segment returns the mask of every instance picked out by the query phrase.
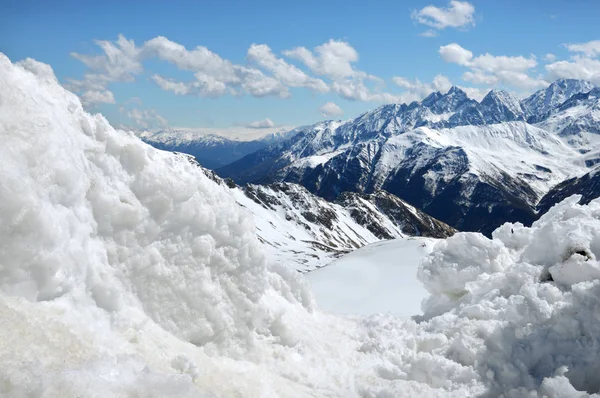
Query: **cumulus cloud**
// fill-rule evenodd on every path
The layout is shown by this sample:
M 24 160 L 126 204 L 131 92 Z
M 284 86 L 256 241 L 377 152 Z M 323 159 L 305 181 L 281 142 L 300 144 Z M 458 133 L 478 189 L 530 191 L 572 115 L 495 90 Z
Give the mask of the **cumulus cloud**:
M 343 114 L 343 110 L 336 104 L 333 102 L 327 102 L 327 103 L 320 107 L 319 110 L 323 116 L 327 118 L 331 117 L 340 116 Z
M 549 78 L 553 79 L 562 78 L 570 78 L 586 80 L 598 85 L 600 85 L 600 40 L 590 41 L 590 42 L 574 44 L 566 44 L 565 46 L 572 54 L 569 60 L 562 60 L 545 65 Z
M 433 30 L 434 29 L 429 29 L 419 34 L 419 36 L 426 37 L 435 37 L 438 35 L 437 31 Z
M 95 81 L 94 79 L 87 79 L 81 80 L 67 79 L 65 86 L 69 89 L 79 94 L 82 103 L 86 106 L 91 106 L 102 103 L 111 104 L 116 103 L 113 93 L 106 87 L 106 82 Z
M 284 60 L 275 56 L 271 50 L 267 45 L 252 44 L 248 51 L 247 56 L 250 61 L 254 62 L 260 67 L 271 72 L 275 78 L 280 80 L 284 84 L 291 87 L 303 87 L 315 92 L 325 93 L 329 91 L 329 87 L 323 80 L 311 77 L 295 66 L 288 63 Z
M 386 103 L 403 101 L 406 96 L 385 92 L 383 79 L 365 72 L 356 67 L 359 57 L 358 52 L 348 42 L 332 39 L 310 50 L 304 47 L 298 47 L 283 52 L 283 57 L 276 55 L 266 44 L 252 44 L 247 51 L 248 65 L 235 64 L 203 46 L 199 46 L 190 49 L 163 36 L 158 36 L 139 46 L 120 34 L 116 42 L 104 41 L 96 42 L 102 50 L 102 55 L 71 54 L 88 67 L 88 71 L 81 80 L 68 79 L 69 88 L 79 93 L 86 106 L 97 103 L 116 103 L 114 96 L 107 86 L 111 83 L 133 81 L 137 75 L 144 73 L 143 62 L 149 59 L 158 59 L 173 65 L 180 70 L 191 73 L 189 78 L 174 78 L 159 74 L 153 74 L 148 78 L 160 88 L 178 95 L 187 95 L 208 98 L 216 98 L 226 95 L 264 97 L 270 96 L 286 98 L 291 96 L 290 88 L 304 88 L 316 93 L 332 92 L 347 100 Z M 294 66 L 289 59 L 302 63 Z
M 188 51 L 184 46 L 161 36 L 153 39 L 145 43 L 144 48 L 147 55 L 154 55 L 161 59 L 170 63 L 182 70 L 194 72 L 195 81 L 186 83 L 160 77 L 155 75 L 152 79 L 162 88 L 181 95 L 199 95 L 205 97 L 219 97 L 227 93 L 236 94 L 241 94 L 240 90 L 256 97 L 262 97 L 271 95 L 284 98 L 290 96 L 289 91 L 282 81 L 266 75 L 257 69 L 234 64 L 228 60 L 222 58 L 205 47 L 200 46 Z
M 466 93 L 468 97 L 477 101 L 481 101 L 489 92 L 490 90 L 485 88 L 467 87 L 461 86 L 457 86 Z
M 470 62 L 473 57 L 473 53 L 470 51 L 465 49 L 456 43 L 452 43 L 445 46 L 440 46 L 439 53 L 441 57 L 445 62 L 454 63 L 465 66 Z
M 566 44 L 565 47 L 571 52 L 581 53 L 587 57 L 591 58 L 596 57 L 600 55 L 600 40 L 595 40 L 590 42 L 575 44 Z
M 196 80 L 189 82 L 182 82 L 156 75 L 151 76 L 151 80 L 155 82 L 159 87 L 166 91 L 170 91 L 178 95 L 198 95 L 204 97 L 210 97 L 215 98 L 224 95 L 228 89 L 226 83 L 212 79 L 205 75 L 201 74 L 195 74 Z
M 141 109 L 136 108 L 127 110 L 121 109 L 126 115 L 133 123 L 137 128 L 149 129 L 154 128 L 166 128 L 168 125 L 168 120 L 158 114 L 156 110 L 152 109 Z
M 291 50 L 287 50 L 282 53 L 288 57 L 301 61 L 312 71 L 316 74 L 325 76 L 331 79 L 338 80 L 339 79 L 365 75 L 364 73 L 354 69 L 352 64 L 358 61 L 359 57 L 357 51 L 346 42 L 331 39 L 330 41 L 321 45 L 316 47 L 313 52 L 303 47 L 298 47 Z
M 420 23 L 438 30 L 444 29 L 449 27 L 456 28 L 462 28 L 475 25 L 474 17 L 475 7 L 468 2 L 454 1 L 454 0 L 449 3 L 448 8 L 441 8 L 429 5 L 420 10 L 416 11 L 412 13 L 412 18 Z
M 436 75 L 431 83 L 423 83 L 418 79 L 411 81 L 402 77 L 394 77 L 393 79 L 394 83 L 406 91 L 400 95 L 402 102 L 409 102 L 421 100 L 434 91 L 445 92 L 449 90 L 452 86 L 452 84 L 446 76 L 442 75 Z
M 575 56 L 569 61 L 559 61 L 545 66 L 550 78 L 554 79 L 563 78 L 569 78 L 586 80 L 598 85 L 600 85 L 600 60 L 584 57 Z
M 452 43 L 445 46 L 441 46 L 439 50 L 440 56 L 445 62 L 454 63 L 470 69 L 462 75 L 463 80 L 476 84 L 494 85 L 503 84 L 525 90 L 537 89 L 545 86 L 549 83 L 545 80 L 529 75 L 530 71 L 537 66 L 537 62 L 534 56 L 527 57 L 519 56 L 495 56 L 488 53 L 474 57 L 472 52 L 462 47 L 456 43 Z
M 556 60 L 556 55 L 552 53 L 548 53 L 544 55 L 543 60 L 548 62 L 552 62 Z
M 395 95 L 371 89 L 365 82 L 374 82 L 381 86 L 384 80 L 353 67 L 359 59 L 358 53 L 351 45 L 346 42 L 332 39 L 325 43 L 316 47 L 312 51 L 304 47 L 299 47 L 282 52 L 285 56 L 300 61 L 314 73 L 332 80 L 330 89 L 345 99 L 352 101 L 361 101 L 387 103 L 392 102 L 397 102 L 399 97 Z
M 134 76 L 143 72 L 143 68 L 141 62 L 142 55 L 141 50 L 137 48 L 133 40 L 126 39 L 123 35 L 119 35 L 116 42 L 112 42 L 104 40 L 98 40 L 95 42 L 102 50 L 104 54 L 98 55 L 86 55 L 73 52 L 71 56 L 77 59 L 83 63 L 89 68 L 89 72 L 85 74 L 82 80 L 78 80 L 70 79 L 68 83 L 69 88 L 79 93 L 84 104 L 89 105 L 96 103 L 115 103 L 114 95 L 107 87 L 108 83 L 118 82 L 133 82 Z
M 274 122 L 270 119 L 266 118 L 264 119 L 252 122 L 247 125 L 247 127 L 255 129 L 260 129 L 271 128 L 275 126 Z

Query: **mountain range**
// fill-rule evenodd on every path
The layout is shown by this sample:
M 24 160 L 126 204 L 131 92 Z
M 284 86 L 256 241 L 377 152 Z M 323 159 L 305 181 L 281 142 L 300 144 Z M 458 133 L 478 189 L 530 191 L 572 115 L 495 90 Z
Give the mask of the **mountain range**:
M 347 192 L 374 194 L 385 191 L 459 230 L 478 231 L 488 235 L 497 227 L 507 221 L 529 224 L 554 202 L 565 182 L 580 178 L 590 172 L 600 160 L 600 89 L 588 82 L 572 79 L 562 79 L 522 100 L 503 90 L 492 90 L 479 102 L 470 98 L 459 88 L 453 87 L 446 93 L 434 92 L 420 102 L 384 105 L 348 121 L 325 121 L 293 130 L 266 144 L 256 141 L 252 145 L 264 145 L 258 149 L 248 147 L 245 156 L 235 149 L 241 143 L 227 144 L 219 149 L 234 155 L 219 163 L 230 162 L 214 169 L 220 176 L 233 179 L 238 184 L 270 184 L 284 182 L 300 184 L 312 193 L 330 201 L 340 200 Z M 212 161 L 207 155 L 197 154 L 184 147 L 171 145 L 168 149 L 191 153 L 206 167 Z M 591 179 L 583 179 L 576 187 Z M 590 188 L 594 196 L 600 192 Z

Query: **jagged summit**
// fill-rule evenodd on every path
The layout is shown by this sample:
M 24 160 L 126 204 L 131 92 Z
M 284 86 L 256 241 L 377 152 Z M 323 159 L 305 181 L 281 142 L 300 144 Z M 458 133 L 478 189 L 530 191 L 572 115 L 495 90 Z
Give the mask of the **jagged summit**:
M 480 104 L 484 118 L 485 124 L 489 124 L 522 120 L 525 120 L 525 115 L 518 99 L 506 91 L 493 89 L 483 98 Z
M 590 92 L 595 86 L 591 83 L 583 80 L 573 79 L 558 79 L 551 84 L 545 89 L 540 90 L 528 97 L 522 100 L 521 104 L 525 112 L 530 123 L 534 123 L 539 122 L 546 118 L 549 112 L 576 94 Z

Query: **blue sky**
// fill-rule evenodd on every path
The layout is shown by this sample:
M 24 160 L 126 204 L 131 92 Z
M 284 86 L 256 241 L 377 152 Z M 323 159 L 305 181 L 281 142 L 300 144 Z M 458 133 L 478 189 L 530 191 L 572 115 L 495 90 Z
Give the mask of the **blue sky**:
M 323 1 L 284 2 L 278 1 L 129 1 L 4 1 L 0 20 L 0 50 L 15 62 L 28 57 L 50 64 L 61 82 L 79 94 L 89 110 L 102 112 L 113 124 L 152 129 L 166 126 L 230 130 L 252 125 L 256 130 L 312 123 L 326 118 L 345 119 L 384 103 L 418 100 L 433 90 L 446 91 L 452 84 L 462 87 L 476 99 L 493 87 L 502 88 L 521 96 L 530 93 L 559 77 L 582 78 L 600 84 L 600 39 L 597 28 L 600 2 L 594 0 L 498 1 Z

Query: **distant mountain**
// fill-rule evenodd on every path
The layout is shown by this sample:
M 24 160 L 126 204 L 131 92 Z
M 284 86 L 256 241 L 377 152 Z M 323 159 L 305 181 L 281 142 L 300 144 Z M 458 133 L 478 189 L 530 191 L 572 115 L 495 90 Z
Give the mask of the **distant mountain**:
M 539 127 L 557 134 L 565 138 L 573 145 L 589 149 L 589 145 L 594 143 L 598 134 L 600 134 L 600 88 L 594 88 L 588 92 L 575 94 L 567 100 L 552 109 L 546 114 L 545 119 L 537 124 Z
M 364 195 L 350 192 L 342 194 L 337 202 L 333 203 L 312 194 L 302 186 L 290 183 L 278 183 L 267 185 L 254 185 L 238 186 L 230 180 L 223 180 L 212 171 L 204 169 L 205 174 L 218 183 L 229 187 L 238 203 L 252 213 L 256 224 L 258 237 L 272 257 L 289 266 L 291 263 L 301 273 L 326 265 L 334 259 L 355 249 L 380 240 L 397 238 L 405 236 L 418 236 L 444 238 L 453 235 L 457 230 L 417 209 L 391 194 L 381 190 L 371 195 Z
M 555 109 L 572 97 L 577 94 L 586 93 L 592 90 L 595 86 L 591 83 L 586 81 L 573 79 L 559 79 L 552 83 L 548 88 L 538 91 L 522 101 L 521 105 L 526 114 L 529 123 L 537 123 L 547 118 L 549 112 Z
M 231 163 L 249 154 L 286 139 L 294 134 L 294 130 L 288 131 L 284 131 L 272 133 L 262 138 L 250 141 L 242 141 L 229 139 L 225 137 L 213 134 L 205 134 L 188 131 L 176 130 L 169 129 L 155 132 L 143 132 L 139 134 L 140 138 L 147 143 L 159 149 L 184 153 L 192 155 L 205 167 L 212 169 L 218 168 Z
M 218 170 L 219 175 L 230 177 L 241 183 L 266 183 L 280 181 L 299 183 L 312 192 L 329 200 L 336 200 L 342 192 L 372 193 L 383 189 L 460 230 L 473 230 L 488 234 L 505 221 L 531 222 L 536 219 L 536 206 L 541 197 L 555 185 L 567 178 L 585 173 L 586 162 L 578 148 L 574 148 L 555 134 L 526 122 L 526 112 L 518 99 L 504 91 L 491 90 L 480 103 L 470 99 L 462 90 L 453 87 L 447 94 L 434 93 L 420 102 L 398 105 L 385 105 L 347 122 L 321 122 L 287 140 L 260 150 Z

